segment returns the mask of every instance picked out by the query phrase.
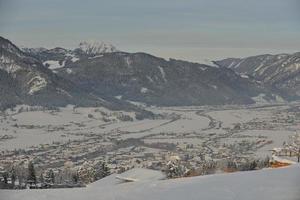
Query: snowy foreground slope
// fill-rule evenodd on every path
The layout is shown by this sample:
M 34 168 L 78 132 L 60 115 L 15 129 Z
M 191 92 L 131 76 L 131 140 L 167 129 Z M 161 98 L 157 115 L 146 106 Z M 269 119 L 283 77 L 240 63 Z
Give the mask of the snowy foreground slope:
M 153 180 L 153 179 L 127 183 L 120 183 L 113 175 L 92 184 L 85 188 L 73 189 L 41 190 L 34 190 L 12 191 L 4 190 L 0 191 L 0 200 L 48 200 L 52 199 L 59 200 L 80 200 L 84 199 L 95 200 L 113 200 L 151 200 L 155 199 L 164 200 L 173 200 L 177 199 L 194 200 L 204 199 L 207 200 L 230 200 L 234 199 L 239 200 L 263 200 L 267 199 L 276 200 L 300 200 L 300 165 L 294 165 L 290 167 L 278 169 L 267 169 L 258 171 L 213 175 L 198 177 L 169 180 Z

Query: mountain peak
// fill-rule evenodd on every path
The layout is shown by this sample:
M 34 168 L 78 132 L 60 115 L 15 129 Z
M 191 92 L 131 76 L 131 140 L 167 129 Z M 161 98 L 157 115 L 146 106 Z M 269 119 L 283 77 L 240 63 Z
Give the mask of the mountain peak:
M 9 40 L 4 38 L 0 36 L 0 50 L 3 49 L 6 51 L 17 55 L 20 56 L 23 54 L 21 50 Z
M 79 43 L 79 49 L 80 49 L 87 54 L 92 55 L 100 54 L 104 53 L 108 53 L 117 52 L 118 50 L 117 51 L 116 47 L 109 43 L 107 43 L 96 41 L 84 41 Z
M 26 53 L 35 54 L 36 54 L 40 53 L 44 51 L 47 51 L 48 49 L 41 47 L 34 48 L 30 48 L 22 46 L 20 46 L 21 50 Z

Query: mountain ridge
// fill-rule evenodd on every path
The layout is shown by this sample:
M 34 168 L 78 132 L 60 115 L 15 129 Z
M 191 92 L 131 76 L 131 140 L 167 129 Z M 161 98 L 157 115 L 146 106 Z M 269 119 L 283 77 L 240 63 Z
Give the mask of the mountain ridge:
M 102 106 L 112 110 L 127 110 L 136 112 L 137 118 L 153 117 L 152 113 L 141 109 L 129 103 L 121 101 L 117 99 L 109 97 L 102 97 L 86 91 L 75 84 L 73 82 L 55 74 L 52 70 L 45 67 L 37 55 L 32 56 L 27 52 L 22 51 L 10 41 L 0 36 L 0 109 L 5 109 L 20 104 L 36 105 L 49 107 L 56 106 L 65 106 L 69 104 L 80 106 Z M 55 48 L 52 53 L 65 53 L 69 52 L 61 48 Z M 37 51 L 32 52 L 36 53 Z
M 225 67 L 231 69 L 240 74 L 250 76 L 257 80 L 261 82 L 268 87 L 273 91 L 277 91 L 284 97 L 289 100 L 295 100 L 300 99 L 300 51 L 292 54 L 279 54 L 275 55 L 267 54 L 260 55 L 243 58 L 229 58 L 217 61 L 214 62 L 221 67 Z
M 90 53 L 78 48 L 71 50 L 59 47 L 48 49 L 42 47 L 37 49 L 23 48 L 24 52 L 18 48 L 17 53 L 23 56 L 19 60 L 22 65 L 26 65 L 29 68 L 37 68 L 40 73 L 47 74 L 54 79 L 51 83 L 55 83 L 65 81 L 69 84 L 69 88 L 57 91 L 67 91 L 56 97 L 70 98 L 69 91 L 76 90 L 74 96 L 92 99 L 95 101 L 101 100 L 99 104 L 117 104 L 124 108 L 129 107 L 128 102 L 139 102 L 151 105 L 162 106 L 216 105 L 231 104 L 251 104 L 256 103 L 256 98 L 261 97 L 268 101 L 274 101 L 279 98 L 275 90 L 270 91 L 258 80 L 249 76 L 244 76 L 234 70 L 229 68 L 221 67 L 219 63 L 215 66 L 173 59 L 168 60 L 145 53 L 141 52 L 135 53 L 131 53 L 116 51 L 99 52 L 95 51 Z M 31 77 L 26 83 L 35 83 L 34 87 L 27 91 L 28 95 L 42 92 L 44 87 L 48 89 L 46 82 L 43 77 Z M 6 69 L 17 70 L 13 68 L 9 69 L 3 60 L 0 66 L 6 66 Z M 65 87 L 61 82 L 58 88 Z M 100 47 L 102 43 L 97 43 L 96 46 Z M 4 47 L 1 52 L 7 51 Z M 19 48 L 14 45 L 10 46 Z

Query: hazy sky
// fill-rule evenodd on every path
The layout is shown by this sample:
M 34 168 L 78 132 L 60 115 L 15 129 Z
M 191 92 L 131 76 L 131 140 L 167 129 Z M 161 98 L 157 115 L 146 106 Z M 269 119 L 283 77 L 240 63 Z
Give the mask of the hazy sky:
M 12 40 L 15 44 L 31 47 L 54 47 L 58 46 L 75 48 L 81 40 L 95 40 L 111 42 L 120 50 L 132 52 L 142 51 L 166 58 L 170 57 L 196 61 L 200 61 L 206 58 L 213 59 L 227 57 L 235 57 L 267 53 L 291 52 L 300 51 L 300 0 L 106 0 L 0 0 L 0 35 Z

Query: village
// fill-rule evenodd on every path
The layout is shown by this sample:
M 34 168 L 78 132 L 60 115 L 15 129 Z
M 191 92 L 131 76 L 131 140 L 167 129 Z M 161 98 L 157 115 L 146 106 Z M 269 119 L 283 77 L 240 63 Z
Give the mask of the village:
M 81 187 L 106 175 L 116 173 L 121 173 L 133 168 L 145 168 L 163 171 L 170 178 L 259 169 L 271 166 L 275 167 L 299 161 L 299 153 L 300 139 L 298 131 L 300 123 L 299 104 L 249 107 L 186 107 L 164 108 L 146 108 L 158 115 L 157 119 L 149 120 L 135 120 L 132 113 L 122 113 L 123 119 L 133 118 L 133 120 L 118 121 L 115 116 L 120 116 L 121 114 L 100 112 L 100 116 L 96 108 L 68 108 L 56 110 L 38 110 L 15 112 L 8 111 L 1 117 L 0 156 L 0 182 L 14 185 L 15 188 L 25 188 L 29 163 L 34 164 L 36 180 L 38 182 L 52 174 L 55 178 L 48 184 L 57 187 Z M 18 145 L 17 140 L 28 131 L 28 138 L 34 132 L 32 139 L 28 141 L 28 146 Z M 38 115 L 46 116 L 55 122 L 39 121 Z M 34 140 L 41 135 L 51 135 L 47 141 Z M 73 122 L 63 121 L 69 115 L 73 115 Z M 36 117 L 30 120 L 25 116 Z M 11 178 L 12 170 L 15 178 Z M 104 115 L 107 120 L 102 120 Z M 52 123 L 50 129 L 48 123 Z

